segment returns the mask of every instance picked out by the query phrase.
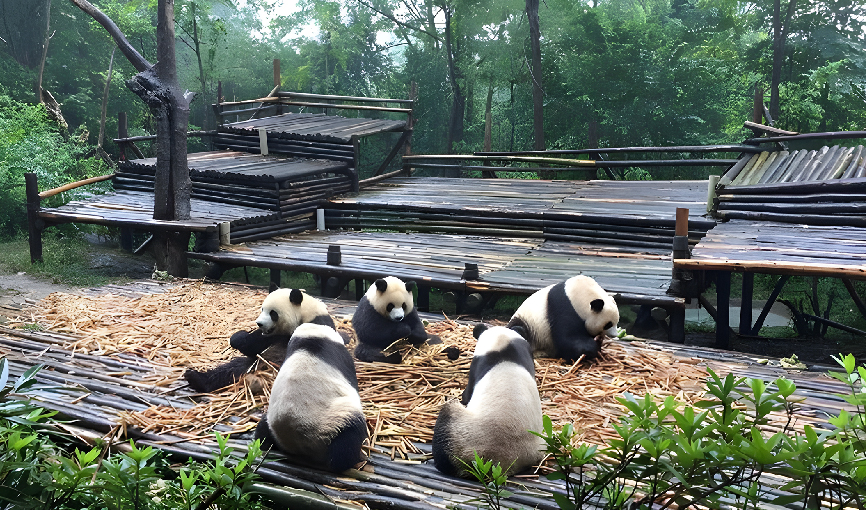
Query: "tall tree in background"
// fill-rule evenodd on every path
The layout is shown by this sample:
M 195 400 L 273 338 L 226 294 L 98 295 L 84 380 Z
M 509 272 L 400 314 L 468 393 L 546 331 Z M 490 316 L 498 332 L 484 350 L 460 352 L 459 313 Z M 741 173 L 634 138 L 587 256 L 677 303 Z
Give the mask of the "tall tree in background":
M 151 64 L 134 48 L 114 22 L 87 0 L 69 0 L 75 5 L 94 19 L 108 31 L 121 51 L 139 73 L 127 82 L 127 86 L 147 104 L 156 121 L 157 130 L 156 153 L 157 158 L 154 191 L 154 220 L 186 220 L 190 218 L 190 203 L 191 183 L 187 166 L 187 135 L 190 103 L 194 94 L 182 92 L 177 79 L 175 49 L 174 0 L 157 0 L 157 64 Z M 189 233 L 163 232 L 154 235 L 152 244 L 158 269 L 180 277 L 187 276 L 186 252 L 189 242 Z
M 526 0 L 526 11 L 530 29 L 531 63 L 530 75 L 532 84 L 533 112 L 533 134 L 535 150 L 545 150 L 544 131 L 543 99 L 541 54 L 540 41 L 540 30 L 538 10 L 539 6 L 539 0 Z
M 773 9 L 773 25 L 772 29 L 773 33 L 773 59 L 771 79 L 770 115 L 777 120 L 780 116 L 779 93 L 779 88 L 781 81 L 782 68 L 784 60 L 785 42 L 789 32 L 791 22 L 796 6 L 797 0 L 789 0 L 784 18 L 782 20 L 781 9 L 781 0 L 774 0 Z

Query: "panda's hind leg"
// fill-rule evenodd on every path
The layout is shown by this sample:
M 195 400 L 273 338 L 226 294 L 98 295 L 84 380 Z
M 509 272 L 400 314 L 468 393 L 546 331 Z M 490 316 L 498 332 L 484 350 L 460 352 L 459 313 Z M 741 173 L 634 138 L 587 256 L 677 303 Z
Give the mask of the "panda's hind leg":
M 336 472 L 342 472 L 353 467 L 362 460 L 361 448 L 364 440 L 368 437 L 367 432 L 366 422 L 363 415 L 355 415 L 351 419 L 345 426 L 341 428 L 337 434 L 332 440 L 328 447 L 328 458 L 329 468 Z
M 262 440 L 260 446 L 263 452 L 275 447 L 276 445 L 274 438 L 267 421 L 267 415 L 265 415 L 260 420 L 255 430 L 254 439 Z
M 228 362 L 210 370 L 204 371 L 200 371 L 193 369 L 188 369 L 183 375 L 190 387 L 199 392 L 212 392 L 233 384 L 242 377 L 253 364 L 256 359 L 246 356 L 237 357 Z

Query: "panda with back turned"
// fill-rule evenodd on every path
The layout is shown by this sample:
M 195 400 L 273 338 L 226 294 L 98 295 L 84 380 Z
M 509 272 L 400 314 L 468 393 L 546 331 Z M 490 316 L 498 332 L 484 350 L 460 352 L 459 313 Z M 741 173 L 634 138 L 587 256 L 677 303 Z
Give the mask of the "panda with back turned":
M 384 355 L 383 350 L 398 340 L 407 339 L 413 346 L 418 347 L 429 339 L 429 343 L 442 343 L 436 335 L 428 335 L 414 305 L 412 290 L 415 288 L 415 282 L 405 282 L 395 277 L 389 276 L 382 279 L 377 279 L 361 299 L 352 318 L 352 322 L 358 341 L 354 354 L 358 360 L 370 362 L 375 361 L 393 363 L 399 363 L 403 360 L 399 353 Z
M 334 323 L 324 303 L 298 289 L 276 289 L 268 294 L 263 302 L 260 315 L 256 320 L 258 329 L 252 332 L 242 330 L 233 334 L 230 339 L 230 345 L 244 355 L 210 370 L 204 371 L 189 369 L 184 373 L 184 377 L 192 388 L 200 392 L 211 392 L 230 385 L 243 377 L 253 365 L 259 355 L 273 364 L 279 365 L 285 358 L 285 349 L 290 337 L 298 326 L 307 323 L 318 324 L 334 328 Z
M 619 311 L 613 298 L 590 277 L 579 275 L 562 282 L 543 288 L 529 296 L 512 316 L 507 326 L 521 333 L 529 342 L 533 352 L 542 357 L 556 357 L 568 360 L 578 360 L 582 355 L 590 359 L 597 355 L 605 335 L 616 337 Z
M 440 412 L 434 427 L 432 450 L 436 468 L 448 475 L 467 476 L 466 468 L 462 463 L 471 464 L 476 452 L 483 458 L 500 464 L 509 474 L 520 471 L 541 461 L 543 457 L 544 441 L 529 431 L 542 431 L 542 410 L 536 382 L 533 356 L 528 342 L 515 331 L 504 327 L 489 327 L 480 323 L 473 332 L 477 340 L 474 356 L 470 365 L 468 382 L 460 402 L 452 401 L 445 404 Z
M 297 326 L 288 343 L 285 358 L 272 386 L 267 414 L 257 425 L 255 438 L 263 440 L 263 448 L 274 444 L 283 452 L 302 462 L 337 472 L 345 471 L 362 460 L 361 444 L 368 437 L 366 423 L 359 394 L 354 361 L 345 346 L 343 338 L 331 327 L 308 323 Z

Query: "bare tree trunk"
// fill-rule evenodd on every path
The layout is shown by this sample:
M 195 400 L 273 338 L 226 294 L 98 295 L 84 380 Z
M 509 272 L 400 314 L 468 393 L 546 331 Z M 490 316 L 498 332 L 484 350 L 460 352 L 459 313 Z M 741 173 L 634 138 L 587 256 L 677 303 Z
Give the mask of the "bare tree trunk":
M 459 84 L 459 71 L 455 62 L 455 58 L 451 30 L 451 14 L 449 8 L 445 7 L 445 35 L 446 49 L 449 73 L 449 79 L 452 91 L 453 97 L 449 126 L 447 144 L 447 153 L 453 153 L 453 144 L 462 140 L 464 128 L 465 98 Z
M 117 47 L 115 46 L 112 51 L 107 76 L 102 102 L 101 109 L 100 128 L 97 143 L 98 148 L 103 148 L 107 109 L 107 103 L 109 95 L 109 89 L 112 78 L 114 58 Z
M 545 150 L 543 115 L 543 99 L 542 76 L 539 17 L 538 19 L 539 0 L 526 0 L 526 10 L 529 22 L 530 30 L 531 58 L 531 67 L 530 71 L 532 82 L 534 150 Z
M 203 67 L 200 44 L 200 39 L 197 25 L 196 10 L 195 12 L 196 4 L 191 2 L 191 14 L 193 25 L 193 37 L 194 49 L 197 59 L 199 71 L 199 77 L 201 88 L 201 92 L 203 96 L 200 100 L 203 106 L 203 121 L 202 125 L 205 130 L 211 129 L 215 129 L 215 120 L 211 109 L 209 106 L 208 96 L 209 97 L 206 78 Z
M 492 143 L 492 107 L 493 87 L 491 82 L 488 87 L 487 97 L 485 107 L 485 120 L 484 143 L 483 151 L 487 152 L 491 151 Z
M 174 0 L 158 0 L 157 39 L 157 65 L 152 65 L 132 46 L 114 22 L 86 0 L 71 0 L 72 3 L 91 16 L 105 28 L 114 39 L 121 51 L 139 72 L 126 85 L 149 106 L 157 125 L 156 153 L 157 157 L 154 191 L 154 220 L 189 220 L 191 184 L 187 164 L 187 135 L 189 115 L 189 106 L 194 94 L 181 92 L 177 81 L 175 51 L 174 14 Z M 153 242 L 157 269 L 182 277 L 187 275 L 186 253 L 189 241 L 189 233 L 155 233 Z
M 773 19 L 773 60 L 771 80 L 770 108 L 770 112 L 774 120 L 778 121 L 780 117 L 779 92 L 779 88 L 781 80 L 781 73 L 784 60 L 784 51 L 785 43 L 790 27 L 790 22 L 796 7 L 796 0 L 790 0 L 784 20 L 781 19 L 781 0 L 774 0 Z
M 51 0 L 46 0 L 46 13 L 45 11 L 46 21 L 45 36 L 43 44 L 43 49 L 38 72 L 37 80 L 35 88 L 37 103 L 43 103 L 42 94 L 42 85 L 44 69 L 46 61 L 49 42 L 52 35 L 50 32 L 50 14 Z

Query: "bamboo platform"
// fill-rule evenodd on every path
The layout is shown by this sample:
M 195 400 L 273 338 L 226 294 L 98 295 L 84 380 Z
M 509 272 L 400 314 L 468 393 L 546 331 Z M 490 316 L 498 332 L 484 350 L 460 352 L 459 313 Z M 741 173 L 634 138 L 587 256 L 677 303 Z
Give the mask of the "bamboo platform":
M 0 354 L 10 361 L 10 377 L 15 378 L 37 362 L 46 366 L 38 375 L 36 398 L 39 404 L 70 420 L 62 426 L 77 437 L 95 439 L 101 437 L 120 446 L 128 437 L 182 459 L 208 459 L 217 450 L 212 431 L 230 431 L 250 417 L 230 412 L 213 419 L 211 428 L 195 437 L 167 432 L 157 433 L 140 428 L 129 421 L 129 415 L 149 408 L 166 409 L 181 413 L 212 397 L 194 394 L 176 379 L 180 369 L 159 363 L 160 349 L 131 349 L 127 351 L 96 354 L 81 348 L 81 334 L 49 330 L 31 331 L 0 327 Z M 292 463 L 277 456 L 264 463 L 258 472 L 266 482 L 292 490 L 297 506 L 340 509 L 385 507 L 395 510 L 443 510 L 447 508 L 469 509 L 480 495 L 480 486 L 476 483 L 443 475 L 429 462 L 430 444 L 417 443 L 413 446 L 420 452 L 403 459 L 373 451 L 366 466 L 337 475 Z M 675 361 L 691 367 L 709 366 L 722 375 L 727 373 L 770 380 L 783 375 L 797 384 L 796 396 L 802 397 L 795 415 L 797 427 L 807 423 L 820 427 L 825 426 L 823 413 L 835 413 L 848 406 L 837 396 L 847 390 L 843 384 L 817 371 L 794 371 L 757 363 L 748 355 L 706 348 L 674 345 L 662 342 L 616 342 L 618 348 L 632 353 L 653 352 L 665 359 L 673 354 Z M 563 485 L 533 473 L 512 478 L 508 489 L 515 494 L 503 502 L 507 508 L 555 510 L 559 508 L 548 494 L 563 492 Z M 107 287 L 85 291 L 92 296 L 108 293 L 133 297 L 170 291 L 173 284 L 138 282 L 132 285 Z M 154 324 L 130 323 L 128 329 L 137 333 L 146 329 L 150 334 L 174 336 L 171 324 L 163 325 L 163 332 Z M 239 452 L 243 452 L 250 437 L 237 433 L 228 442 Z M 351 310 L 353 304 L 328 301 L 331 312 Z M 537 373 L 545 387 L 546 371 Z M 556 383 L 552 374 L 547 384 Z
M 222 204 L 199 199 L 191 199 L 191 219 L 184 221 L 162 221 L 153 219 L 153 192 L 120 190 L 113 193 L 98 195 L 86 200 L 73 200 L 59 207 L 39 210 L 38 217 L 47 224 L 59 224 L 72 222 L 141 229 L 148 231 L 159 230 L 201 232 L 217 232 L 220 223 L 244 220 L 263 220 L 276 216 L 271 212 L 257 208 Z
M 733 220 L 716 225 L 693 249 L 691 259 L 674 259 L 674 268 L 694 270 L 715 270 L 866 279 L 866 229 L 854 227 L 822 226 L 741 220 Z
M 258 130 L 263 129 L 270 133 L 280 133 L 287 139 L 340 143 L 350 143 L 353 137 L 364 137 L 385 132 L 402 131 L 406 126 L 406 120 L 397 120 L 362 118 L 348 118 L 336 115 L 300 113 L 287 113 L 285 114 L 224 124 L 219 129 L 232 134 L 259 136 Z

